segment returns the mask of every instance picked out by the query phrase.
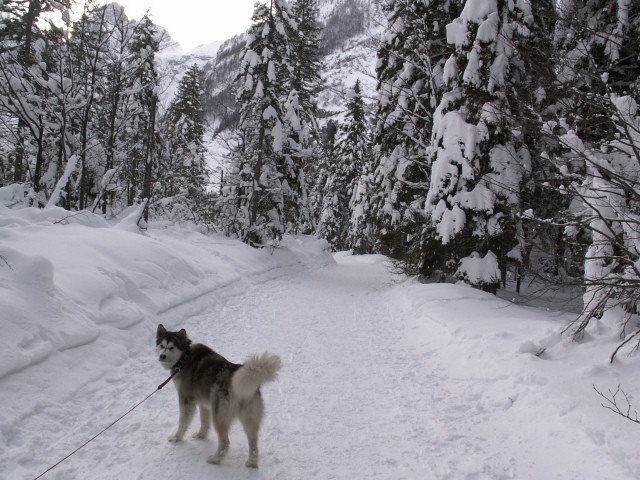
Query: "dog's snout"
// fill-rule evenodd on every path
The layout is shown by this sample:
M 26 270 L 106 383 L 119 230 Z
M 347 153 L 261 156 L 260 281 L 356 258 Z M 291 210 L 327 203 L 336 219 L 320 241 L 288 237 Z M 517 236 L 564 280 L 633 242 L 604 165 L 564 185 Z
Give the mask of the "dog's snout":
M 159 357 L 160 360 L 163 361 L 166 359 L 166 355 L 165 354 L 161 354 Z

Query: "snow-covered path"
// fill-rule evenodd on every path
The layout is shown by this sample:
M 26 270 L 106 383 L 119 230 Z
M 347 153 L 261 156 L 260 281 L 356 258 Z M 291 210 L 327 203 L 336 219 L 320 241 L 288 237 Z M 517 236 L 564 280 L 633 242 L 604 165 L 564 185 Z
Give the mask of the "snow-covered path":
M 227 306 L 221 313 L 237 326 L 232 343 L 242 345 L 242 332 L 251 332 L 250 344 L 262 344 L 282 353 L 285 363 L 277 394 L 272 397 L 272 443 L 279 446 L 273 461 L 266 456 L 265 466 L 276 460 L 273 478 L 297 478 L 301 471 L 313 478 L 334 479 L 359 478 L 419 478 L 428 468 L 428 459 L 425 455 L 426 437 L 417 425 L 425 423 L 425 411 L 406 411 L 405 395 L 420 396 L 421 384 L 401 385 L 411 367 L 406 358 L 393 323 L 395 306 L 389 303 L 384 291 L 389 287 L 389 277 L 378 257 L 369 257 L 369 263 L 352 263 L 334 266 L 291 280 L 273 282 L 267 286 L 256 288 L 256 302 L 248 306 L 244 300 Z
M 406 377 L 407 363 L 397 329 L 393 324 L 395 305 L 389 304 L 387 292 L 391 280 L 381 257 L 343 257 L 344 263 L 316 270 L 299 272 L 273 279 L 266 283 L 256 282 L 246 291 L 185 320 L 195 338 L 209 338 L 208 342 L 231 358 L 240 359 L 253 351 L 271 350 L 282 355 L 284 367 L 277 384 L 265 386 L 264 392 L 268 414 L 264 429 L 260 478 L 286 479 L 305 478 L 340 479 L 355 478 L 421 478 L 430 467 L 426 451 L 425 432 L 418 426 L 425 422 L 426 409 L 411 412 L 406 410 L 406 395 L 421 396 L 421 384 L 400 385 Z M 245 478 L 247 474 L 241 467 L 246 451 L 244 436 L 238 426 L 232 441 L 232 453 L 220 478 Z M 168 313 L 172 323 L 180 324 L 180 312 Z
M 234 362 L 265 350 L 280 354 L 284 365 L 279 380 L 263 388 L 267 411 L 261 439 L 261 467 L 257 472 L 244 467 L 247 445 L 239 424 L 231 432 L 231 450 L 222 467 L 204 462 L 216 446 L 215 433 L 207 440 L 189 440 L 177 445 L 166 441 L 177 423 L 177 400 L 170 384 L 107 432 L 47 475 L 44 479 L 121 479 L 148 480 L 160 478 L 297 480 L 301 479 L 522 480 L 532 479 L 631 480 L 639 463 L 627 438 L 639 439 L 632 423 L 609 417 L 592 397 L 592 378 L 618 383 L 624 368 L 593 367 L 586 359 L 590 352 L 567 354 L 550 332 L 557 330 L 557 320 L 536 310 L 518 307 L 467 287 L 399 282 L 387 269 L 383 256 L 340 256 L 331 264 L 301 263 L 282 268 L 263 269 L 210 290 L 195 288 L 199 292 L 160 310 L 155 319 L 171 329 L 185 327 L 194 341 L 206 343 Z M 61 378 L 55 402 L 42 399 L 27 413 L 2 428 L 8 447 L 0 451 L 0 478 L 32 479 L 154 390 L 166 376 L 154 356 L 155 325 L 147 320 L 122 329 L 104 329 L 96 341 L 54 356 L 33 370 L 61 372 L 60 362 L 70 362 L 75 369 L 100 348 L 113 362 L 101 368 L 89 362 L 83 383 Z M 12 375 L 3 385 L 29 385 L 29 370 Z M 541 348 L 533 340 L 546 338 L 547 361 L 532 355 Z

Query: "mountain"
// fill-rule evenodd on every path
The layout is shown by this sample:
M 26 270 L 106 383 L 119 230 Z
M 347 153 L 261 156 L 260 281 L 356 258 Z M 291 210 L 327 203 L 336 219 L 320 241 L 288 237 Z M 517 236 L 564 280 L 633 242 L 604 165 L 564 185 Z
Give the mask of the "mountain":
M 382 33 L 384 23 L 380 9 L 381 0 L 319 0 L 318 21 L 321 25 L 323 43 L 321 47 L 323 68 L 322 73 L 323 87 L 318 96 L 318 103 L 321 113 L 321 125 L 331 118 L 340 117 L 349 90 L 360 78 L 365 98 L 372 98 L 375 90 L 375 69 L 377 40 Z M 236 109 L 233 83 L 239 68 L 239 56 L 245 44 L 245 34 L 238 34 L 232 38 L 200 47 L 186 54 L 175 44 L 168 44 L 159 57 L 161 69 L 167 76 L 167 82 L 163 97 L 167 103 L 173 96 L 177 83 L 188 67 L 195 63 L 202 69 L 205 75 L 205 90 L 203 104 L 207 123 L 214 136 L 227 129 L 235 122 Z
M 240 61 L 240 55 L 245 45 L 246 38 L 245 34 L 239 34 L 227 40 L 221 44 L 214 61 L 205 75 L 205 90 L 203 102 L 203 106 L 207 122 L 215 134 L 230 127 L 235 120 L 235 113 L 236 109 L 233 83 L 238 72 Z
M 375 94 L 375 67 L 377 60 L 377 46 L 384 29 L 384 23 L 380 0 L 346 0 L 339 2 L 325 0 L 321 6 L 319 19 L 323 26 L 323 68 L 322 72 L 323 88 L 318 97 L 318 105 L 327 117 L 341 116 L 348 93 L 353 87 L 357 79 L 360 80 L 364 98 L 371 101 Z
M 166 107 L 174 96 L 179 82 L 187 70 L 191 65 L 195 64 L 206 73 L 212 70 L 215 63 L 218 50 L 224 41 L 219 41 L 199 46 L 189 52 L 185 52 L 179 44 L 175 42 L 167 35 L 161 46 L 161 50 L 157 56 L 158 65 L 161 76 L 164 80 L 161 92 L 162 102 Z

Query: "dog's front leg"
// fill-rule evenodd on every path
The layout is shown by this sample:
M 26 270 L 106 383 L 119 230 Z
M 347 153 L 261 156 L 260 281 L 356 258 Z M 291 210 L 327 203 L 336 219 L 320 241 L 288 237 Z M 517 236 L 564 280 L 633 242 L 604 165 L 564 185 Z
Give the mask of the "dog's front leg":
M 169 442 L 177 442 L 182 441 L 187 430 L 194 416 L 196 405 L 192 399 L 180 397 L 179 400 L 179 421 L 178 428 L 175 434 L 174 434 L 169 437 Z

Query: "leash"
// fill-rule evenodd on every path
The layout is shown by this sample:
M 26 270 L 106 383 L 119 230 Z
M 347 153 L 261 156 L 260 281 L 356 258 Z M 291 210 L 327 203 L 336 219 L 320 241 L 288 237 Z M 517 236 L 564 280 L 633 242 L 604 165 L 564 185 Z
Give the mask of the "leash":
M 93 441 L 121 420 L 169 383 L 180 370 L 179 368 L 172 371 L 171 375 L 163 382 L 150 394 L 127 411 L 98 433 L 53 465 L 32 480 L 38 480 L 79 451 L 91 442 Z

